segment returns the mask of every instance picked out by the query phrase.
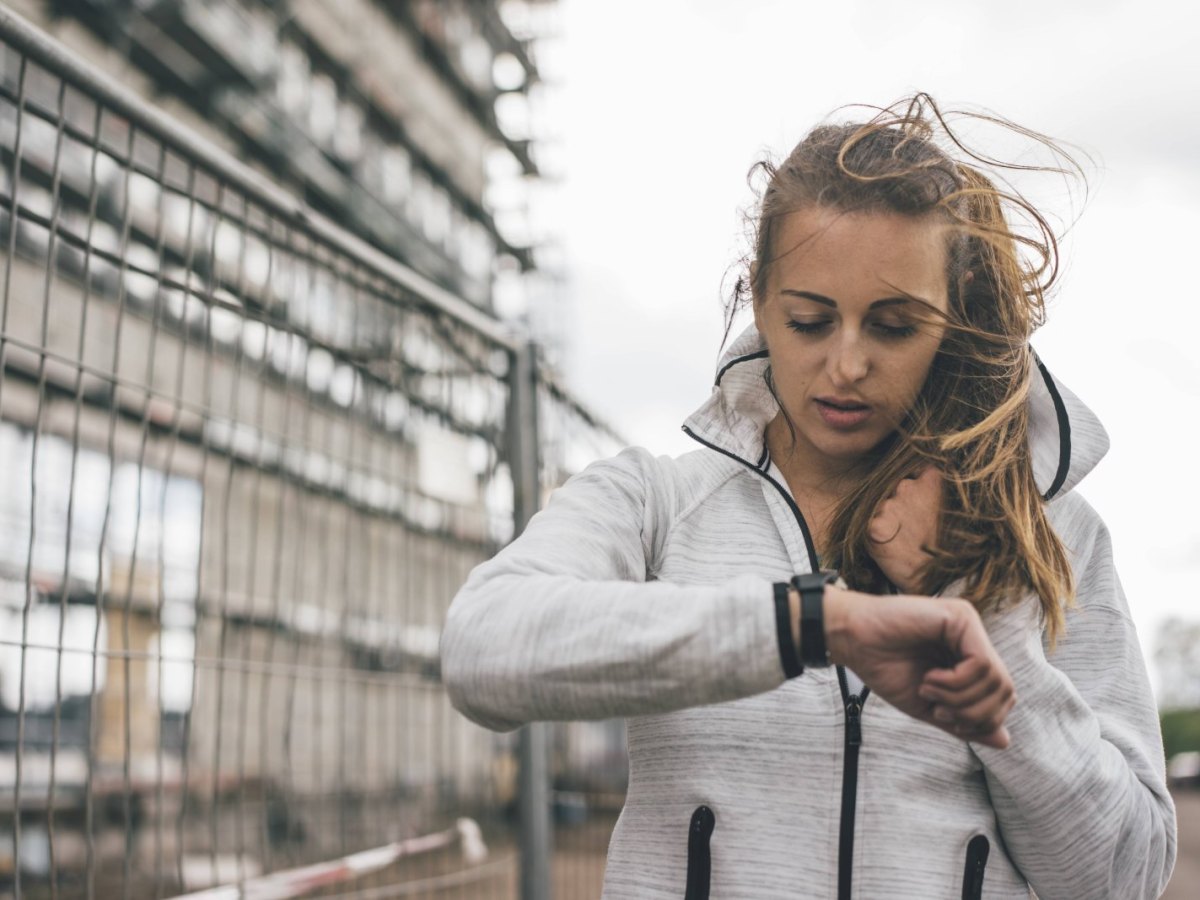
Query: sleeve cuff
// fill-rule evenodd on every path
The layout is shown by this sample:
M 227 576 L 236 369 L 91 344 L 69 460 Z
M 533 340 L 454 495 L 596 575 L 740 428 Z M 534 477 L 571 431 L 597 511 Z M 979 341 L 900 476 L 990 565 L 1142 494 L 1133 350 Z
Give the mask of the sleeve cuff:
M 789 605 L 788 600 L 789 584 L 785 582 L 773 584 L 776 619 L 777 640 L 781 664 L 786 678 L 790 679 L 800 675 L 803 671 L 792 636 Z

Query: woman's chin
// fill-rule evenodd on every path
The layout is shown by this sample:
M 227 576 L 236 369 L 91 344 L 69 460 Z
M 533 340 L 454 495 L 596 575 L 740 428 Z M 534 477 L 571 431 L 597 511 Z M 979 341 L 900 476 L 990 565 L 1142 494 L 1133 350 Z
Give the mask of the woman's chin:
M 856 434 L 821 435 L 818 440 L 812 442 L 815 448 L 831 462 L 849 465 L 864 461 L 875 456 L 891 433 L 882 435 L 864 432 Z

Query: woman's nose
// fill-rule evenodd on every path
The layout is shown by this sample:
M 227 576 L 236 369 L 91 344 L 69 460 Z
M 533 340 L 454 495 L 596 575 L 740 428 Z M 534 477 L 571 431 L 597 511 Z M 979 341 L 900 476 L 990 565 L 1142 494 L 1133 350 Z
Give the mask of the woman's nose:
M 868 354 L 859 335 L 855 332 L 845 331 L 830 349 L 827 365 L 830 377 L 835 385 L 851 385 L 860 381 L 868 374 L 870 363 Z

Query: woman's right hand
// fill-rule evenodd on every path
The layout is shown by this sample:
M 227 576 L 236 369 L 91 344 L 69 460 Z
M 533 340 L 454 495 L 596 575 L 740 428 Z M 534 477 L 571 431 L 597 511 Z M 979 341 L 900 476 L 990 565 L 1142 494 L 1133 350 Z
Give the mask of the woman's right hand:
M 1012 678 L 989 638 L 978 612 L 966 600 L 905 595 L 870 595 L 827 586 L 824 601 L 826 640 L 832 662 L 848 666 L 877 694 L 902 711 L 962 739 L 1001 749 L 1008 747 L 1009 735 L 1003 723 L 1016 701 Z
M 868 535 L 871 556 L 889 581 L 903 592 L 914 593 L 920 588 L 920 577 L 931 557 L 928 548 L 936 545 L 943 498 L 943 476 L 934 466 L 927 466 L 914 477 L 901 479 L 891 494 L 880 503 L 870 521 Z

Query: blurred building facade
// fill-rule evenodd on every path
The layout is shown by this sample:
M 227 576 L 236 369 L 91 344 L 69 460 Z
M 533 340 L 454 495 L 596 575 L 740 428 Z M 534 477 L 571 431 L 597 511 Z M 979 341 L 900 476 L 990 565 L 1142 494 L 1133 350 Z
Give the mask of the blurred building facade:
M 520 189 L 539 176 L 538 148 L 531 132 L 540 84 L 534 53 L 538 37 L 552 27 L 554 5 L 546 0 L 501 3 L 495 0 L 214 0 L 8 0 L 10 6 L 198 132 L 259 169 L 340 224 L 455 293 L 490 311 L 496 274 L 535 271 L 535 252 L 521 214 L 528 199 Z M 503 194 L 508 199 L 497 213 L 492 208 L 488 192 Z

